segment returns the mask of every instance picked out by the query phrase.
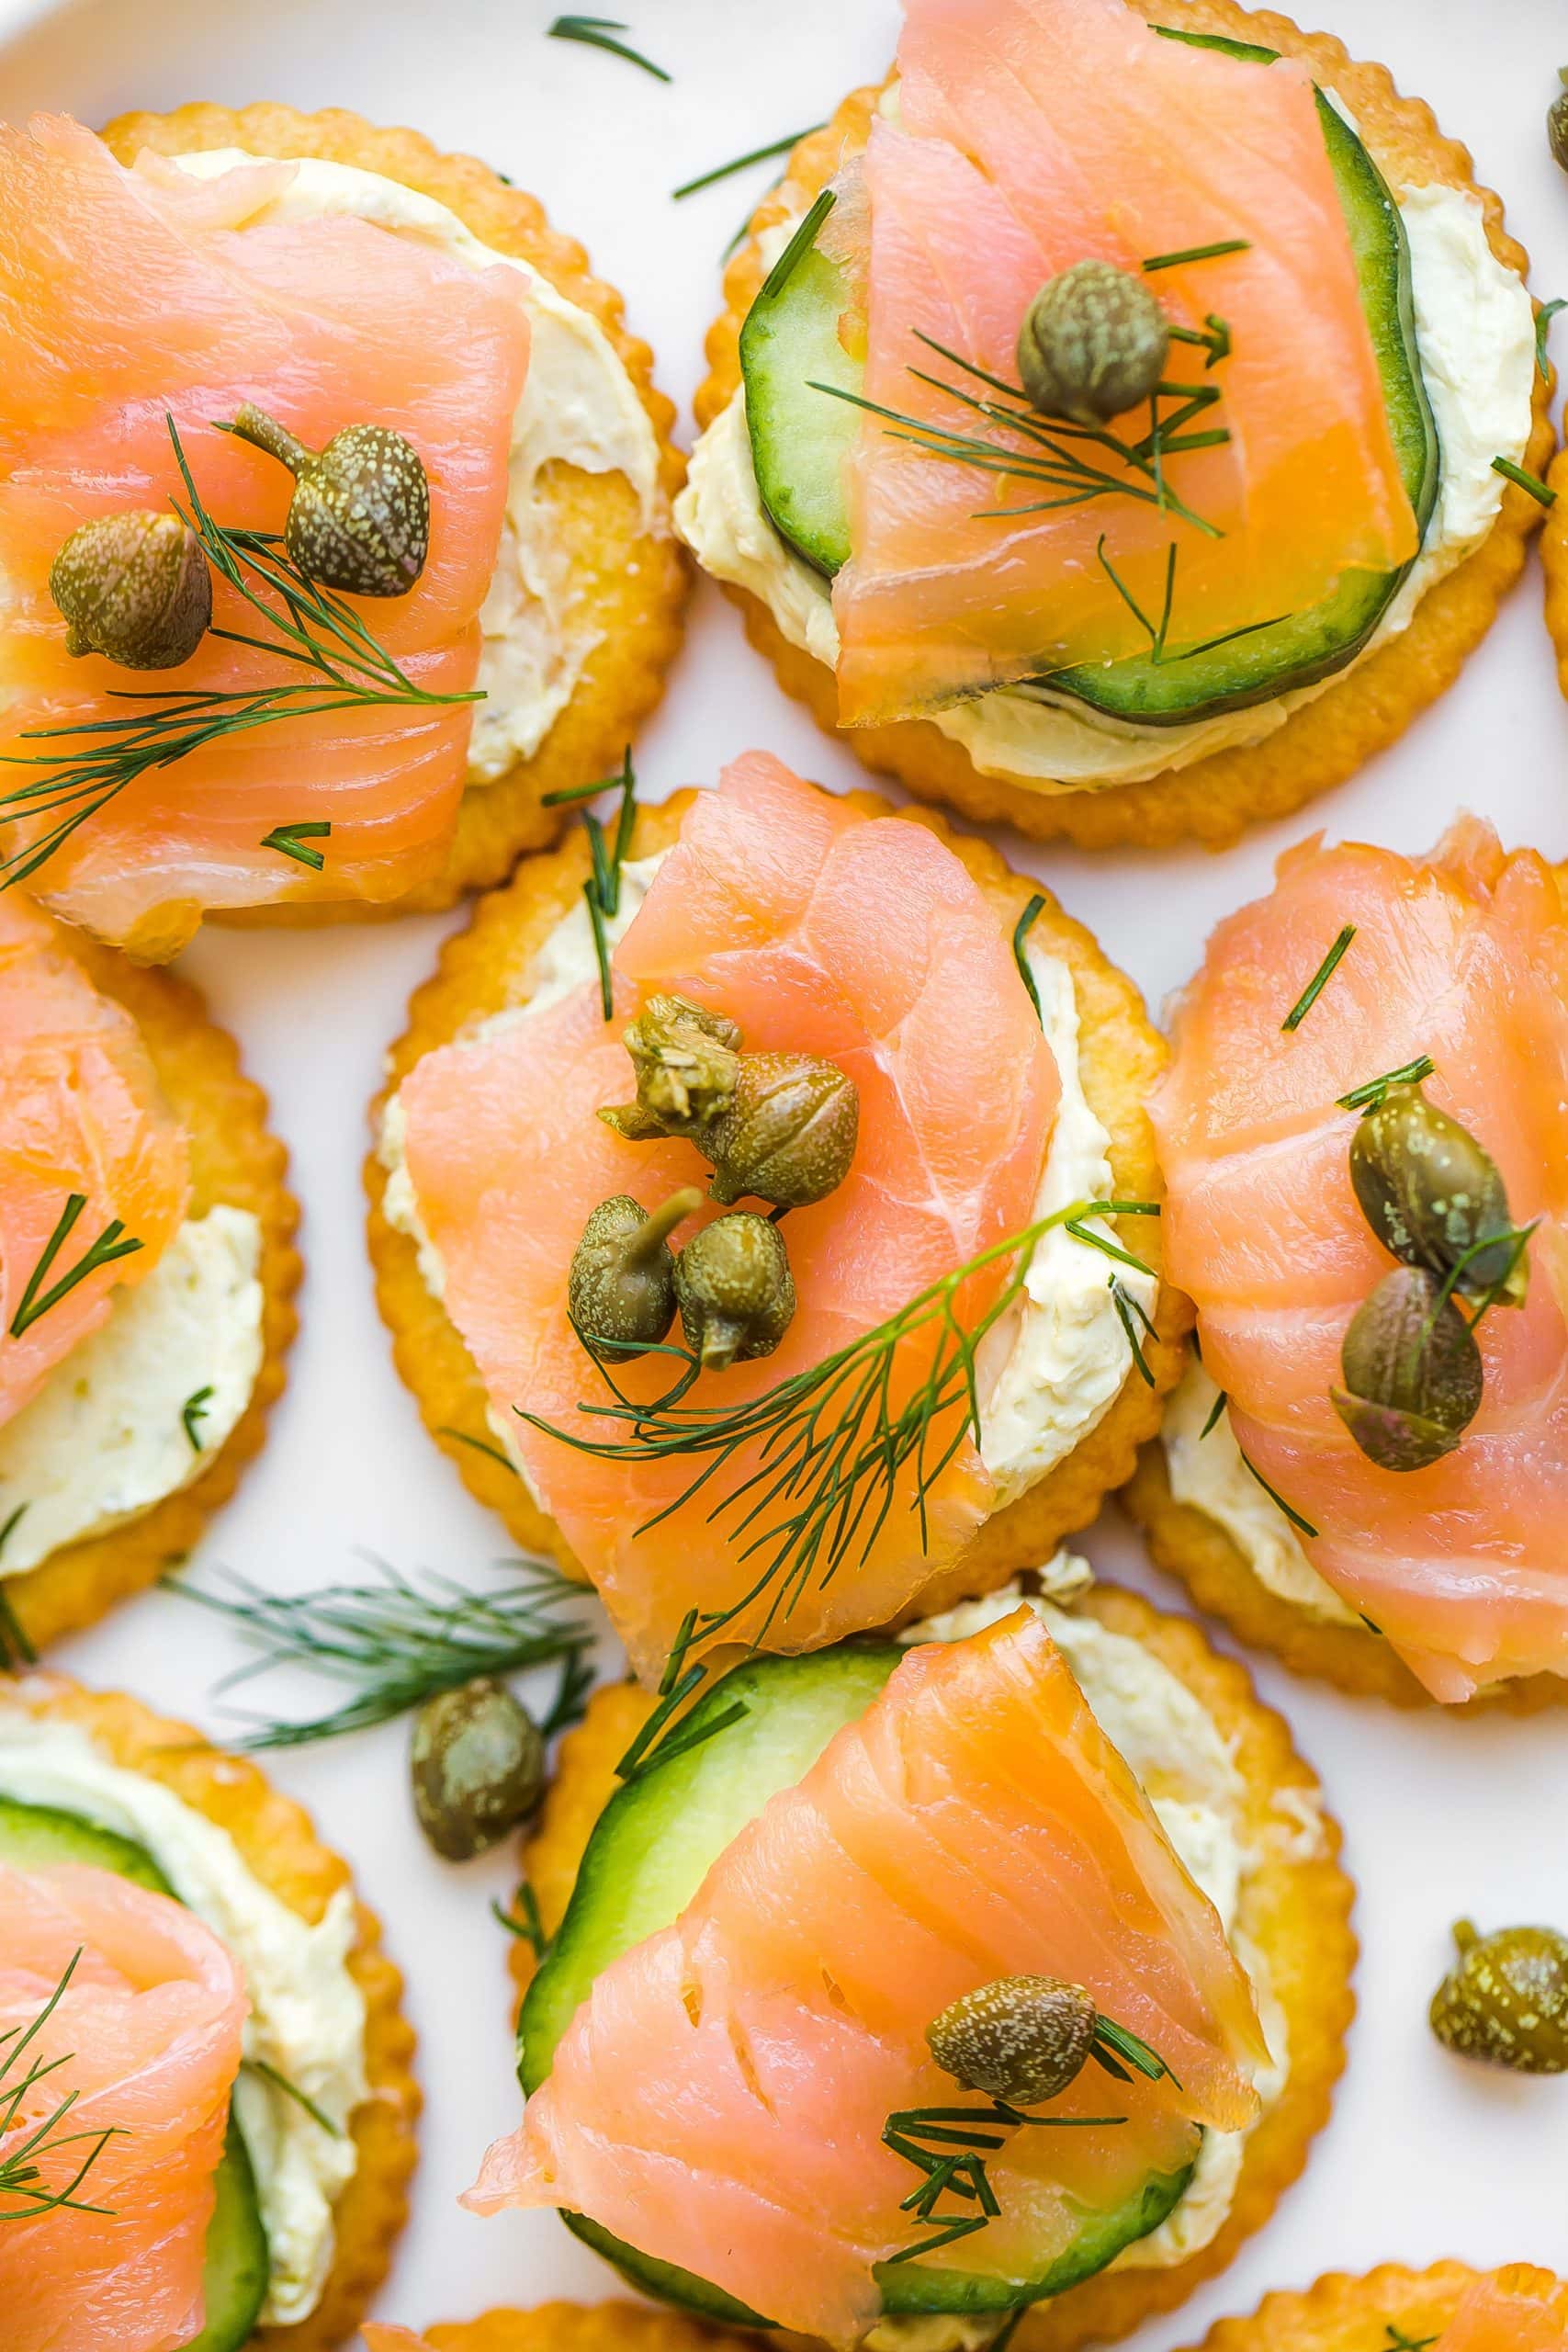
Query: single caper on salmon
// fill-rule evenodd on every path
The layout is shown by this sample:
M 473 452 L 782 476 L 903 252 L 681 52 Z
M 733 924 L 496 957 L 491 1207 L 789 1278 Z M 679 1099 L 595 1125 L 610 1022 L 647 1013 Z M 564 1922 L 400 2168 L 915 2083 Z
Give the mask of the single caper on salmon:
M 1568 2073 L 1568 1939 L 1551 1928 L 1521 1927 L 1480 1935 L 1471 1921 L 1460 1920 L 1452 1929 L 1459 1959 L 1435 1995 L 1429 2013 L 1433 2033 L 1450 2051 L 1526 2074 Z
M 1143 279 L 1099 260 L 1085 260 L 1047 281 L 1032 300 L 1020 330 L 1016 353 L 1021 382 L 1032 407 L 1089 426 L 1102 424 L 1152 396 L 1165 373 L 1169 345 L 1169 325 L 1154 296 Z
M 740 1029 L 730 1020 L 671 993 L 653 996 L 622 1035 L 636 1072 L 637 1096 L 633 1103 L 602 1108 L 599 1116 L 629 1141 L 693 1134 L 726 1114 L 732 1102 L 739 1069 Z
M 1083 1987 L 1052 1976 L 1024 1974 L 997 1979 L 956 1999 L 927 2028 L 926 2039 L 935 2063 L 964 2087 L 1016 2106 L 1036 2105 L 1057 2096 L 1077 2078 L 1091 2052 L 1099 2023 L 1095 2004 Z
M 1549 145 L 1553 158 L 1564 171 L 1568 171 L 1568 66 L 1559 70 L 1559 80 L 1562 85 L 1548 111 L 1547 123 Z
M 409 1757 L 415 1815 L 429 1843 L 445 1860 L 465 1860 L 487 1849 L 533 1815 L 543 1795 L 546 1780 L 544 1739 L 533 1719 L 505 1686 L 489 1678 L 479 1678 L 428 1698 L 414 1717 Z
M 68 624 L 65 650 L 74 657 L 97 652 L 127 668 L 153 670 L 175 667 L 192 657 L 211 622 L 211 582 L 206 558 L 194 533 L 173 513 L 133 509 L 102 516 L 77 528 L 63 543 L 51 566 L 50 594 Z
M 696 1139 L 715 1169 L 710 1196 L 725 1204 L 750 1194 L 782 1207 L 801 1207 L 823 1198 L 843 1182 L 852 1165 L 858 1137 L 859 1097 L 854 1081 L 835 1063 L 815 1056 L 772 1052 L 744 1055 L 730 1107 Z
M 333 435 L 322 450 L 313 451 L 278 421 L 248 401 L 225 429 L 281 461 L 297 478 L 285 525 L 285 548 L 291 560 L 310 579 L 336 591 L 379 597 L 402 596 L 413 587 L 424 566 L 430 539 L 430 486 L 422 459 L 405 435 L 374 424 L 352 424 Z
M 1330 1387 L 1330 1401 L 1360 1449 L 1379 1468 L 1407 1473 L 1428 1466 L 1456 1448 L 1483 1400 L 1483 1369 L 1478 1345 L 1463 1315 L 1443 1295 L 1437 1277 L 1423 1268 L 1401 1266 L 1386 1276 L 1354 1315 L 1342 1346 L 1343 1387 Z
M 1501 1283 L 1501 1302 L 1521 1306 L 1527 1291 L 1528 1267 L 1514 1233 L 1506 1188 L 1496 1164 L 1470 1131 L 1426 1097 L 1418 1082 L 1390 1085 L 1380 1101 L 1364 1112 L 1351 1140 L 1349 1161 L 1353 1189 L 1372 1231 L 1393 1255 L 1407 1265 L 1425 1267 L 1469 1295 L 1481 1295 Z
M 768 1219 L 748 1211 L 734 1211 L 702 1228 L 679 1254 L 675 1265 L 675 1286 L 685 1338 L 705 1370 L 726 1370 L 731 1363 L 771 1354 L 782 1341 L 795 1311 L 795 1291 L 783 1235 Z
M 592 1213 L 573 1255 L 569 1275 L 568 1306 L 570 1319 L 590 1352 L 606 1361 L 626 1362 L 663 1340 L 676 1312 L 676 1265 L 667 1238 L 680 1222 L 702 1205 L 702 1194 L 694 1187 L 682 1188 L 650 1214 L 628 1194 L 615 1195 L 599 1204 Z

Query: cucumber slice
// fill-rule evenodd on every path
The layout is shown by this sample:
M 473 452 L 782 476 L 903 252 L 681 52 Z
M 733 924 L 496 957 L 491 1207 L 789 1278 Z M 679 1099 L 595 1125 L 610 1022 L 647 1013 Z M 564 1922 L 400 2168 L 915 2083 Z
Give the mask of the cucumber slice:
M 837 1730 L 864 1713 L 903 1653 L 890 1645 L 848 1644 L 807 1657 L 755 1658 L 725 1676 L 693 1709 L 688 1724 L 695 1730 L 742 1702 L 747 1711 L 739 1720 L 621 1786 L 611 1798 L 591 1835 L 564 1919 L 527 1993 L 521 2019 L 519 2072 L 525 2091 L 532 2094 L 547 2076 L 557 2044 L 598 1973 L 621 1953 L 671 1923 L 694 1894 L 712 1864 L 773 1794 L 798 1782 Z M 905 2264 L 880 2267 L 886 2312 L 1001 2312 L 1059 2292 L 1102 2267 L 1125 2245 L 1156 2227 L 1179 2199 L 1191 2176 L 1187 2168 L 1149 2177 L 1136 2196 L 1110 2211 L 1084 2211 L 1073 2243 L 1022 2285 L 961 2270 Z M 772 2324 L 708 2281 L 631 2247 L 584 2215 L 564 2214 L 568 2226 L 641 2290 L 723 2324 L 758 2326 Z
M 252 2165 L 240 2132 L 231 2116 L 215 2183 L 217 2202 L 208 2233 L 205 2266 L 206 2324 L 186 2352 L 239 2352 L 254 2332 L 269 2283 L 270 2259 Z M 172 1896 L 174 1891 L 152 1855 L 142 1847 L 69 1812 L 24 1804 L 0 1797 L 0 1860 L 22 1870 L 35 1870 L 66 1862 L 109 1870 L 153 1892 Z
M 814 567 L 830 578 L 851 552 L 843 465 L 862 413 L 809 387 L 814 380 L 858 392 L 864 371 L 839 340 L 839 322 L 847 302 L 842 272 L 811 243 L 769 277 L 745 323 L 739 343 L 753 461 L 762 503 L 781 536 Z M 1348 572 L 1322 603 L 1200 652 L 1134 657 L 1047 673 L 1034 682 L 1115 717 L 1146 726 L 1177 725 L 1246 707 L 1318 683 L 1346 666 L 1365 647 L 1409 571 L 1407 564 L 1389 572 Z M 1423 537 L 1440 487 L 1440 450 L 1417 353 L 1407 239 L 1399 210 L 1379 168 L 1353 129 L 1319 91 L 1318 113 L 1348 232 L 1402 479 Z M 1170 30 L 1167 36 L 1259 63 L 1277 54 L 1250 45 Z

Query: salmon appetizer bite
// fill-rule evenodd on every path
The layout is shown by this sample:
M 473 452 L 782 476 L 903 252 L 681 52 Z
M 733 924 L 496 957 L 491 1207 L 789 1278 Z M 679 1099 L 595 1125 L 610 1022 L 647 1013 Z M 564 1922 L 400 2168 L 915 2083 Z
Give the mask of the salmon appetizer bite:
M 1039 2352 L 1111 2337 L 1178 2302 L 1267 2216 L 1325 2117 L 1350 2009 L 1349 1892 L 1313 1776 L 1237 1668 L 1216 1659 L 1196 1629 L 1123 1593 L 1093 1590 L 1087 1565 L 1062 1553 L 1025 1581 L 880 1642 L 741 1663 L 674 1714 L 629 1685 L 603 1691 L 563 1747 L 560 1774 L 525 1863 L 549 1939 L 538 1966 L 520 1944 L 523 2127 L 491 2151 L 468 2203 L 479 2211 L 551 2205 L 634 2285 L 697 2315 L 738 2325 L 769 2320 L 834 2345 L 984 2344 L 1016 2319 Z
M 319 1845 L 306 1815 L 273 1792 L 256 1770 L 127 1699 L 36 1674 L 0 1683 L 0 2293 L 6 2352 L 325 2352 L 353 2336 L 404 2218 L 419 2098 L 408 2073 L 413 2040 L 400 2013 L 400 1979 L 380 1951 L 378 1923 L 355 1902 L 346 1866 Z
M 615 760 L 656 695 L 677 639 L 683 570 L 667 520 L 679 465 L 665 439 L 671 411 L 649 386 L 648 352 L 621 331 L 621 305 L 529 198 L 479 164 L 347 116 L 266 106 L 123 118 L 101 138 L 62 118 L 0 129 L 0 289 L 6 393 L 0 397 L 0 562 L 6 627 L 0 887 L 26 880 L 55 913 L 148 961 L 173 956 L 208 914 L 305 921 L 446 905 L 553 835 L 552 788 Z
M 1304 2293 L 1272 2293 L 1251 2318 L 1219 2322 L 1204 2341 L 1201 2352 L 1389 2352 L 1390 2346 L 1420 2343 L 1438 2352 L 1564 2352 L 1568 2345 L 1568 2289 L 1551 2274 L 1520 2263 L 1481 2275 L 1455 2261 L 1419 2273 L 1391 2266 L 1361 2278 L 1330 2275 Z
M 1078 927 L 984 847 L 867 796 L 836 798 L 755 752 L 733 763 L 718 786 L 638 813 L 626 785 L 615 818 L 522 871 L 448 949 L 393 1055 L 368 1171 L 381 1303 L 425 1418 L 521 1542 L 589 1576 L 641 1672 L 656 1680 L 675 1647 L 727 1640 L 800 1651 L 1003 1581 L 1086 1521 L 1156 1414 L 1179 1360 L 1179 1312 L 1159 1283 L 1159 1216 L 1144 1102 L 1161 1057 L 1134 991 Z
M 872 766 L 974 815 L 1094 846 L 1227 840 L 1347 776 L 1448 684 L 1520 567 L 1551 441 L 1523 254 L 1428 110 L 1329 39 L 1222 0 L 1157 9 L 1131 0 L 907 0 L 894 71 L 801 142 L 728 270 L 678 526 L 705 568 L 730 588 L 783 682 Z
M 1167 1182 L 1167 1265 L 1197 1304 L 1200 1350 L 1130 1492 L 1157 1559 L 1187 1577 L 1201 1602 L 1297 1666 L 1400 1700 L 1561 1696 L 1568 1670 L 1568 1601 L 1559 1531 L 1568 1462 L 1568 909 L 1559 874 L 1531 851 L 1506 854 L 1489 826 L 1463 818 L 1425 860 L 1359 843 L 1305 842 L 1280 860 L 1274 892 L 1221 923 L 1175 1017 L 1173 1066 L 1150 1103 Z
M 232 1041 L 207 1021 L 199 997 L 164 975 L 141 971 L 12 893 L 0 899 L 0 1665 L 21 1663 L 34 1647 L 90 1622 L 186 1552 L 260 1444 L 295 1324 L 291 1297 L 299 1277 L 284 1148 L 267 1133 L 265 1097 L 241 1074 Z

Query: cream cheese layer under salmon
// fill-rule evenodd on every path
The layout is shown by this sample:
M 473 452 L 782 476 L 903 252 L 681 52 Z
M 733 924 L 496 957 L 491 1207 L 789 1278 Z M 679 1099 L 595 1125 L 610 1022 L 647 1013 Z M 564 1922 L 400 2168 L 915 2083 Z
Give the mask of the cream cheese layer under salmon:
M 722 1507 L 763 1464 L 754 1439 L 723 1464 L 688 1453 L 605 1462 L 567 1443 L 629 1434 L 581 1408 L 611 1396 L 568 1317 L 568 1281 L 573 1251 L 596 1204 L 622 1193 L 650 1208 L 712 1172 L 690 1141 L 628 1142 L 596 1115 L 634 1091 L 622 1030 L 649 993 L 674 991 L 739 1023 L 747 1048 L 829 1056 L 859 1089 L 859 1140 L 849 1174 L 825 1200 L 792 1210 L 784 1227 L 798 1304 L 776 1353 L 700 1376 L 681 1408 L 690 1415 L 729 1410 L 816 1365 L 989 1246 L 1027 1225 L 1059 1094 L 1057 1069 L 997 917 L 958 858 L 922 826 L 865 814 L 755 752 L 731 764 L 718 791 L 700 793 L 615 955 L 615 1019 L 605 1023 L 598 980 L 423 1057 L 402 1085 L 407 1165 L 424 1229 L 445 1269 L 444 1299 L 537 1494 L 602 1594 L 638 1667 L 658 1668 L 688 1611 L 731 1617 L 725 1636 L 802 1650 L 893 1618 L 987 1516 L 991 1483 L 967 1439 L 915 1511 L 915 1461 L 904 1464 L 867 1556 L 860 1533 L 830 1578 L 826 1551 L 797 1590 L 767 1571 L 786 1498 L 743 1526 L 755 1495 Z M 888 1392 L 894 1414 L 931 1368 L 931 1326 L 897 1346 Z M 616 1370 L 625 1394 L 642 1404 L 668 1390 L 675 1366 L 656 1355 Z M 972 1322 L 996 1295 L 1007 1270 L 999 1261 L 966 1283 L 957 1304 Z M 928 1464 L 957 1431 L 957 1406 L 934 1417 Z
M 51 1370 L 107 1318 L 118 1290 L 136 1285 L 151 1272 L 181 1224 L 189 1194 L 186 1138 L 162 1101 L 150 1057 L 130 1013 L 96 989 L 79 962 L 58 946 L 53 922 L 14 894 L 0 899 L 0 1424 L 7 1420 L 32 1397 Z
M 609 1964 L 570 2022 L 518 2133 L 492 2148 L 468 2204 L 479 2211 L 546 2204 L 584 2214 L 644 2253 L 694 2273 L 779 2324 L 846 2346 L 858 2340 L 883 2310 L 878 2270 L 915 2242 L 908 2165 L 882 2138 L 890 2116 L 953 2106 L 955 2084 L 932 2060 L 925 2031 L 951 2003 L 996 1980 L 1041 1971 L 1086 1988 L 1100 2012 L 1142 2038 L 1171 2071 L 1113 2085 L 1090 2066 L 1050 2105 L 1053 2118 L 1118 2119 L 1062 2129 L 1018 2129 L 987 2164 L 998 2213 L 962 2245 L 961 2268 L 987 2279 L 1026 2280 L 1074 2235 L 1076 2212 L 1134 2197 L 1143 2179 L 1190 2165 L 1202 2125 L 1236 2131 L 1258 2111 L 1244 2067 L 1264 2052 L 1250 1991 L 1211 1905 L 1193 1884 L 1037 1616 L 1022 1609 L 969 1640 L 911 1650 L 862 1717 L 838 1732 L 799 1784 L 776 1795 L 723 1853 L 678 1921 Z
M 0 2108 L 10 2127 L 0 2133 L 0 2320 L 6 2352 L 175 2352 L 199 2336 L 204 2324 L 203 2264 L 247 2007 L 241 1973 L 221 1944 L 187 1909 L 109 1871 L 71 1866 L 25 1873 L 0 1864 Z M 100 2137 L 91 2165 L 67 2200 L 50 2206 L 6 2183 L 6 2161 L 40 2132 L 30 2153 L 32 2189 L 65 2193 Z M 13 2115 L 9 2094 L 33 2077 Z
M 1314 606 L 1349 571 L 1388 571 L 1414 556 L 1418 535 L 1397 461 L 1347 228 L 1306 69 L 1296 62 L 1249 62 L 1163 38 L 1117 0 L 906 0 L 895 107 L 879 117 L 844 196 L 865 248 L 865 399 L 920 431 L 864 415 L 848 468 L 852 560 L 835 581 L 840 720 L 850 725 L 893 719 L 1055 668 L 1147 654 L 1170 577 L 1169 643 L 1190 647 Z M 1140 276 L 1151 259 L 1229 246 L 1145 277 L 1169 321 L 1194 339 L 1172 345 L 1167 375 L 1219 400 L 1178 432 L 1160 482 L 1080 436 L 1072 447 L 1122 485 L 1111 495 L 931 455 L 929 436 L 976 434 L 976 404 L 1016 383 L 1019 326 L 1043 281 L 1087 259 Z M 1123 441 L 1140 442 L 1152 415 L 1148 403 L 1114 422 Z M 1219 321 L 1229 345 L 1218 361 L 1201 348 Z
M 1568 1670 L 1568 1586 L 1561 1532 L 1568 1507 L 1568 910 L 1557 874 L 1533 852 L 1506 855 L 1487 825 L 1461 820 L 1427 861 L 1362 844 L 1304 843 L 1280 859 L 1274 892 L 1222 922 L 1177 1013 L 1174 1064 L 1150 1104 L 1168 1191 L 1164 1224 L 1168 1272 L 1197 1301 L 1203 1364 L 1228 1397 L 1232 1428 L 1247 1460 L 1292 1510 L 1312 1565 L 1402 1656 L 1437 1698 L 1456 1702 L 1506 1677 Z M 1502 1174 L 1513 1226 L 1530 1229 L 1525 1303 L 1489 1306 L 1475 1336 L 1484 1371 L 1481 1404 L 1452 1453 L 1410 1472 L 1382 1467 L 1359 1449 L 1330 1401 L 1350 1319 L 1393 1267 L 1352 1190 L 1348 1154 L 1359 1114 L 1338 1100 L 1427 1060 L 1426 1098 L 1468 1129 Z M 1346 926 L 1355 937 L 1296 1029 L 1280 1025 Z
M 116 512 L 186 503 L 167 423 L 172 416 L 204 504 L 224 527 L 279 531 L 293 480 L 279 462 L 213 428 L 248 401 L 269 412 L 314 450 L 348 424 L 372 423 L 404 434 L 424 465 L 432 498 L 429 559 L 410 594 L 356 601 L 380 644 L 420 688 L 448 695 L 472 687 L 480 650 L 478 616 L 494 567 L 503 518 L 511 424 L 525 375 L 529 334 L 515 270 L 473 270 L 419 242 L 341 215 L 240 227 L 265 192 L 287 186 L 292 166 L 262 163 L 197 180 L 151 155 L 129 171 L 80 125 L 49 117 L 0 133 L 0 752 L 12 761 L 102 747 L 102 738 L 26 740 L 33 730 L 88 725 L 154 708 L 108 699 L 151 687 L 221 694 L 292 683 L 302 674 L 285 656 L 209 635 L 187 662 L 152 677 L 93 653 L 73 659 L 47 583 L 53 557 L 78 526 Z M 0 849 L 12 873 L 64 818 L 85 817 L 36 872 L 32 885 L 61 915 L 149 957 L 174 954 L 208 910 L 303 899 L 392 900 L 441 868 L 464 785 L 471 706 L 358 703 L 231 734 L 129 782 L 100 805 L 93 793 L 17 802 L 39 772 L 0 768 Z M 259 616 L 226 583 L 215 581 L 214 625 L 255 636 Z M 321 847 L 301 857 L 266 845 L 268 836 L 306 824 Z

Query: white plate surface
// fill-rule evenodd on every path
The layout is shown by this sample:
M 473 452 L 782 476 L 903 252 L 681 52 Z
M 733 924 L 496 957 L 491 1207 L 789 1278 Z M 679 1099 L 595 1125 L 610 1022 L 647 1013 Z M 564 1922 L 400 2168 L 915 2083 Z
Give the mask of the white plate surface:
M 824 117 L 848 85 L 881 74 L 896 32 L 891 0 L 623 0 L 634 41 L 672 72 L 667 88 L 606 53 L 543 38 L 554 6 L 515 0 L 85 0 L 53 9 L 0 1 L 0 113 L 62 108 L 94 124 L 124 108 L 267 97 L 416 124 L 442 145 L 475 151 L 536 193 L 626 296 L 688 427 L 720 251 L 768 167 L 676 206 L 666 191 L 706 166 Z M 1258 1683 L 1289 1716 L 1346 1824 L 1364 1950 L 1348 2076 L 1303 2180 L 1226 2275 L 1133 2340 L 1140 2352 L 1194 2343 L 1214 2317 L 1250 2309 L 1267 2289 L 1387 2260 L 1529 2258 L 1568 2270 L 1568 2086 L 1489 2075 L 1442 2054 L 1424 2024 L 1452 1917 L 1568 1921 L 1568 1711 L 1526 1723 L 1408 1718 L 1296 1682 L 1264 1660 Z M 204 1559 L 297 1587 L 355 1573 L 356 1551 L 476 1577 L 505 1544 L 423 1434 L 376 1315 L 362 1236 L 363 1104 L 446 925 L 421 919 L 367 931 L 212 935 L 184 958 L 271 1093 L 305 1209 L 303 1329 L 266 1452 L 205 1545 Z M 378 2314 L 415 2324 L 557 2294 L 603 2299 L 615 2280 L 547 2214 L 478 2222 L 455 2204 L 490 2138 L 516 2120 L 502 1937 L 486 1905 L 513 1883 L 510 1857 L 451 1871 L 423 1849 L 403 1795 L 404 1733 L 397 1727 L 275 1763 L 355 1866 L 407 1974 L 427 2100 L 414 2216 Z M 1535 564 L 1457 686 L 1386 755 L 1314 810 L 1217 858 L 1199 852 L 1094 858 L 1002 842 L 1013 863 L 1040 871 L 1156 1001 L 1189 972 L 1213 921 L 1266 887 L 1274 855 L 1312 826 L 1418 850 L 1461 806 L 1492 815 L 1506 838 L 1568 855 L 1568 708 L 1557 695 Z M 1568 291 L 1568 184 L 1548 158 L 1541 123 L 1568 42 L 1560 0 L 1303 0 L 1303 11 L 1427 98 L 1505 198 L 1542 297 Z M 649 797 L 715 774 L 741 747 L 765 745 L 830 786 L 860 782 L 859 768 L 781 694 L 716 591 L 704 583 L 668 699 L 637 751 Z M 170 1597 L 143 1599 L 60 1654 L 62 1666 L 221 1727 L 205 1694 L 238 1654 L 222 1626 Z M 1098 1566 L 1179 1606 L 1113 1513 L 1086 1542 Z

